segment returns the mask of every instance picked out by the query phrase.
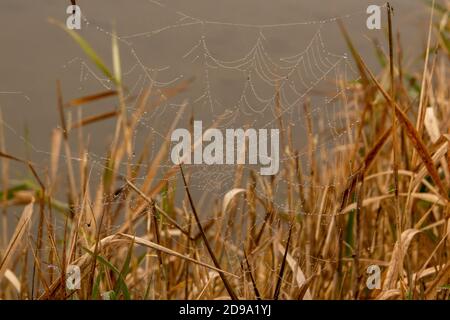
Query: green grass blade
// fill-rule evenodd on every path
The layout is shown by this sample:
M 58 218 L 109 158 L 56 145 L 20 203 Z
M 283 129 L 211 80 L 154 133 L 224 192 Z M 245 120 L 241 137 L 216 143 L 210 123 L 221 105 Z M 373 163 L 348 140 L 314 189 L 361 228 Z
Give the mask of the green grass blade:
M 60 27 L 69 34 L 82 49 L 89 58 L 97 67 L 103 74 L 116 84 L 118 84 L 118 81 L 109 70 L 105 64 L 99 56 L 87 41 L 80 35 L 76 31 L 69 29 L 62 23 L 53 19 L 48 20 L 54 24 Z
M 129 291 L 124 278 L 122 276 L 120 271 L 113 265 L 107 260 L 103 257 L 99 255 L 97 255 L 97 259 L 100 263 L 114 272 L 118 277 L 117 281 L 119 282 L 119 285 L 122 292 L 125 300 L 130 300 L 131 298 Z M 86 248 L 82 248 L 91 255 L 94 256 L 94 253 L 88 249 Z M 117 298 L 120 291 L 119 292 L 115 291 L 115 298 Z

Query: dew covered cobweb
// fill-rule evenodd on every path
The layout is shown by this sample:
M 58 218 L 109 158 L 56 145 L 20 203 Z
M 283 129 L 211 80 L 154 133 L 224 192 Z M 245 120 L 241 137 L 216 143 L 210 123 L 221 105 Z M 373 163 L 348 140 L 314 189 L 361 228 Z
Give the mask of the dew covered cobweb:
M 150 159 L 156 155 L 173 120 L 184 104 L 183 116 L 176 128 L 189 128 L 189 119 L 202 120 L 204 130 L 220 119 L 217 128 L 224 130 L 228 128 L 279 128 L 275 106 L 278 98 L 284 123 L 292 126 L 293 142 L 306 176 L 308 172 L 308 164 L 306 117 L 310 117 L 314 124 L 316 152 L 348 143 L 349 130 L 353 130 L 358 121 L 345 118 L 341 94 L 347 90 L 345 85 L 358 79 L 358 75 L 348 55 L 343 40 L 339 52 L 330 52 L 324 36 L 328 32 L 336 32 L 338 18 L 345 22 L 366 16 L 365 10 L 337 17 L 329 17 L 323 20 L 260 24 L 209 20 L 181 12 L 162 2 L 149 0 L 139 2 L 140 10 L 148 12 L 149 28 L 143 24 L 142 31 L 130 34 L 121 34 L 120 22 L 115 25 L 124 63 L 122 69 L 128 97 L 137 97 L 150 85 L 155 93 L 195 77 L 187 91 L 146 112 L 133 133 L 136 155 L 144 143 L 150 140 Z M 190 177 L 190 187 L 199 206 L 210 207 L 216 199 L 221 201 L 226 192 L 235 187 L 236 165 L 191 165 L 187 167 Z M 92 93 L 94 89 L 113 89 L 112 83 L 88 61 L 80 50 L 61 67 L 72 77 L 76 74 L 79 80 L 80 96 Z M 109 40 L 112 36 L 112 28 L 100 25 L 87 11 L 83 11 L 83 34 L 95 33 Z M 101 180 L 107 154 L 104 150 L 90 150 L 88 157 L 92 167 L 91 178 Z M 285 187 L 281 176 L 277 183 L 275 203 L 279 210 L 287 213 L 286 202 L 283 195 Z M 245 188 L 247 183 L 245 179 L 250 169 L 260 172 L 257 166 L 244 165 L 241 187 Z M 137 185 L 145 179 L 144 174 L 149 163 L 142 164 L 140 174 L 135 181 Z M 159 167 L 162 174 L 172 166 L 169 153 L 167 159 Z M 280 149 L 280 172 L 286 162 L 292 160 Z M 290 34 L 289 43 L 283 44 L 276 41 L 279 34 Z M 137 106 L 133 101 L 126 105 L 130 115 Z M 183 195 L 183 190 L 177 175 L 177 193 Z M 310 99 L 309 111 L 305 113 L 304 104 Z M 297 208 L 295 214 L 309 214 Z M 49 150 L 34 150 L 38 152 L 50 154 Z M 319 189 L 324 189 L 328 185 L 315 185 Z M 330 163 L 334 163 L 340 159 L 330 159 Z M 210 217 L 206 214 L 203 218 L 206 222 Z M 9 130 L 15 129 L 4 123 Z M 81 161 L 77 156 L 72 161 Z
M 321 132 L 315 149 L 328 148 L 347 143 L 348 129 L 353 129 L 357 122 L 347 123 L 343 116 L 341 93 L 347 89 L 341 85 L 359 78 L 344 48 L 342 53 L 329 52 L 322 36 L 329 28 L 336 29 L 338 19 L 351 19 L 355 16 L 363 16 L 365 11 L 314 21 L 273 24 L 253 24 L 224 22 L 201 19 L 173 9 L 161 2 L 149 0 L 142 10 L 148 10 L 150 21 L 153 14 L 163 14 L 171 24 L 133 34 L 118 35 L 122 55 L 129 55 L 133 63 L 123 69 L 130 96 L 138 96 L 149 85 L 156 91 L 173 86 L 190 78 L 196 79 L 184 95 L 167 101 L 144 116 L 135 134 L 136 140 L 152 131 L 156 140 L 166 139 L 167 129 L 184 103 L 188 105 L 184 112 L 184 119 L 176 127 L 189 128 L 189 119 L 202 120 L 204 131 L 220 118 L 217 129 L 250 127 L 254 129 L 279 127 L 275 106 L 278 98 L 283 120 L 293 127 L 294 147 L 301 151 L 299 155 L 304 166 L 308 166 L 306 154 L 306 117 L 313 119 L 316 133 Z M 190 187 L 219 199 L 234 185 L 236 166 L 230 165 L 190 165 L 191 182 Z M 80 84 L 94 80 L 107 90 L 112 88 L 111 82 L 94 69 L 82 56 L 69 61 L 68 65 L 75 64 L 80 70 Z M 268 48 L 268 37 L 285 32 L 290 32 L 297 51 L 272 53 Z M 83 15 L 84 23 L 95 32 L 103 33 L 107 37 L 112 37 L 112 32 L 92 23 L 88 15 Z M 242 47 L 235 47 L 231 50 L 221 50 L 232 39 L 238 39 L 242 33 Z M 305 28 L 310 30 L 309 38 L 296 39 L 295 35 Z M 280 167 L 288 160 L 280 149 Z M 168 157 L 168 163 L 162 165 L 162 171 L 173 165 Z M 168 60 L 167 64 L 156 65 L 155 60 Z M 310 106 L 306 114 L 303 106 L 310 99 Z M 158 151 L 160 143 L 155 142 L 153 155 Z M 90 154 L 91 158 L 103 160 L 100 155 Z M 217 40 L 216 33 L 223 33 L 221 40 Z M 152 51 L 157 51 L 156 58 L 152 60 Z M 128 107 L 132 113 L 134 107 L 131 103 Z M 243 165 L 258 171 L 258 168 Z M 188 41 L 179 40 L 187 36 Z

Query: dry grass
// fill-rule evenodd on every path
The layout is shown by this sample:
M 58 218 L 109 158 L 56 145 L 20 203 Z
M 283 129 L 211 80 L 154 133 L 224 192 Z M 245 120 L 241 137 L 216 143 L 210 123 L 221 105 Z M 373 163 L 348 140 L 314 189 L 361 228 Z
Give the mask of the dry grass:
M 448 21 L 443 20 L 435 30 L 431 24 L 422 75 L 410 74 L 403 68 L 401 46 L 396 43 L 389 23 L 389 62 L 376 77 L 352 45 L 350 35 L 341 26 L 361 76 L 361 82 L 343 85 L 351 88 L 342 98 L 346 123 L 359 122 L 358 128 L 349 131 L 348 144 L 322 150 L 325 154 L 317 155 L 314 136 L 319 134 L 308 116 L 305 120 L 308 136 L 307 156 L 312 168 L 307 173 L 300 162 L 299 151 L 293 148 L 290 126 L 277 110 L 277 119 L 282 135 L 283 155 L 287 160 L 276 177 L 262 177 L 253 172 L 245 178 L 240 167 L 236 167 L 235 186 L 212 208 L 199 208 L 189 188 L 189 172 L 183 167 L 174 166 L 162 171 L 169 149 L 169 138 L 183 112 L 183 106 L 167 132 L 166 140 L 154 158 L 147 159 L 147 146 L 137 155 L 138 163 L 148 162 L 148 169 L 132 163 L 133 147 L 132 134 L 144 112 L 188 89 L 190 80 L 156 93 L 149 87 L 137 100 L 137 107 L 131 115 L 126 112 L 118 43 L 113 41 L 113 72 L 109 71 L 92 49 L 74 32 L 68 31 L 98 66 L 116 85 L 116 89 L 65 102 L 58 83 L 57 100 L 61 126 L 53 133 L 48 171 L 41 170 L 33 164 L 9 154 L 2 143 L 0 153 L 2 160 L 2 236 L 0 240 L 0 299 L 101 299 L 101 293 L 110 292 L 117 299 L 450 299 L 450 211 L 449 198 L 450 176 L 450 114 Z M 115 118 L 116 127 L 101 181 L 92 181 L 89 173 L 93 165 L 87 157 L 82 128 L 110 118 Z M 117 98 L 117 106 L 112 110 L 71 123 L 66 118 L 66 112 L 98 100 Z M 274 203 L 274 186 L 281 178 L 287 181 L 288 189 L 286 202 L 291 211 L 308 214 L 288 214 L 279 211 Z M 36 183 L 14 185 L 8 170 L 9 162 L 17 162 L 32 172 Z M 70 264 L 80 266 L 82 278 L 81 289 L 72 291 L 65 288 L 65 272 Z M 366 268 L 372 264 L 380 265 L 382 288 L 369 290 L 366 285 Z M 13 235 L 8 238 L 5 226 L 11 223 L 10 209 L 26 205 Z M 63 185 L 57 184 L 61 149 L 64 154 L 67 176 Z M 184 201 L 175 201 L 173 194 L 178 180 L 183 182 Z M 338 155 L 342 159 L 333 166 L 321 165 L 321 159 Z M 62 215 L 64 222 L 63 230 L 57 230 L 53 223 L 55 215 Z M 55 200 L 60 187 L 68 194 L 65 202 Z M 68 140 L 72 135 L 78 137 L 79 150 L 74 150 Z M 71 160 L 74 154 L 81 159 L 75 167 Z M 124 174 L 119 173 L 120 163 L 127 163 Z M 205 224 L 199 219 L 205 216 L 214 218 Z M 319 194 L 317 186 L 325 186 Z

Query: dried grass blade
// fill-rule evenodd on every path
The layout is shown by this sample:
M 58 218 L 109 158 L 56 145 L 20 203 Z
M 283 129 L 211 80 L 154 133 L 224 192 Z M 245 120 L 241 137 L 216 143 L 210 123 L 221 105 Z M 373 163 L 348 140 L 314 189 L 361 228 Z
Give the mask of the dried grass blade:
M 292 233 L 292 228 L 293 226 L 291 224 L 289 231 L 287 242 L 283 258 L 281 265 L 274 295 L 273 300 L 278 300 L 284 274 L 285 267 L 286 265 L 286 261 L 290 244 L 291 237 Z
M 207 249 L 207 250 L 217 269 L 222 269 L 211 247 L 205 234 L 195 207 L 191 194 L 187 185 L 186 179 L 181 164 L 179 166 L 183 181 L 186 192 L 188 196 L 189 202 L 198 228 Z M 238 300 L 238 298 L 225 276 L 224 273 L 220 272 L 220 276 L 228 293 L 233 300 Z
M 403 264 L 403 260 L 407 250 L 412 240 L 420 231 L 415 229 L 408 229 L 401 234 L 401 238 L 397 240 L 393 251 L 391 260 L 389 264 L 386 276 L 383 287 L 383 291 L 394 289 L 397 281 L 397 278 L 401 271 Z
M 382 94 L 389 103 L 394 104 L 397 118 L 403 127 L 412 144 L 424 163 L 431 177 L 434 181 L 438 187 L 443 196 L 448 199 L 447 192 L 439 177 L 437 170 L 434 165 L 433 161 L 425 145 L 420 136 L 406 115 L 388 93 L 383 89 L 381 85 L 367 66 L 364 62 L 360 56 L 359 58 L 362 64 L 367 71 L 370 77 L 377 87 Z
M 104 92 L 103 92 L 74 99 L 65 104 L 64 108 L 67 108 L 79 106 L 87 104 L 92 102 L 110 97 L 117 95 L 117 91 L 113 90 L 109 90 Z
M 24 236 L 32 216 L 34 200 L 25 207 L 16 227 L 13 235 L 4 254 L 0 263 L 0 280 L 2 279 L 6 271 L 8 266 L 11 261 L 14 254 Z
M 120 111 L 114 110 L 116 111 L 112 111 L 84 118 L 81 121 L 70 126 L 70 130 L 78 128 L 104 120 L 106 120 L 114 117 L 120 114 Z

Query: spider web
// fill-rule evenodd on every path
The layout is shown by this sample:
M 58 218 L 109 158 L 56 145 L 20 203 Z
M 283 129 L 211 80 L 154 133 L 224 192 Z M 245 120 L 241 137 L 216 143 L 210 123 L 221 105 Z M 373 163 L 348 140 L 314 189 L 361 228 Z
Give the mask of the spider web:
M 156 155 L 167 134 L 167 128 L 185 101 L 189 107 L 177 127 L 188 128 L 191 114 L 195 120 L 202 120 L 205 129 L 220 117 L 219 129 L 248 127 L 257 129 L 264 128 L 278 128 L 276 104 L 280 105 L 283 121 L 293 127 L 294 148 L 300 150 L 298 158 L 307 173 L 310 166 L 306 144 L 306 118 L 312 118 L 314 125 L 315 153 L 320 154 L 321 149 L 330 149 L 348 143 L 349 132 L 358 124 L 357 120 L 344 119 L 341 94 L 348 89 L 338 84 L 359 80 L 358 75 L 346 53 L 335 53 L 328 51 L 323 35 L 327 28 L 336 28 L 336 20 L 364 16 L 365 11 L 314 21 L 273 24 L 257 24 L 225 22 L 202 19 L 174 9 L 164 3 L 148 0 L 142 9 L 155 14 L 162 14 L 171 22 L 142 32 L 130 34 L 119 34 L 117 38 L 121 46 L 121 54 L 134 62 L 124 67 L 123 79 L 127 86 L 127 98 L 138 96 L 150 85 L 157 92 L 195 76 L 195 80 L 189 89 L 178 97 L 164 102 L 160 106 L 145 113 L 133 134 L 136 150 L 147 137 L 152 136 L 151 155 Z M 190 177 L 190 187 L 200 204 L 211 205 L 215 199 L 221 199 L 234 185 L 236 174 L 236 165 L 191 165 L 187 167 Z M 88 90 L 92 92 L 92 84 L 108 89 L 113 89 L 113 84 L 80 55 L 67 61 L 63 68 L 71 76 L 76 69 L 79 77 L 80 91 Z M 227 43 L 219 42 L 212 35 L 216 32 L 230 32 L 230 38 L 239 39 L 239 34 L 244 34 L 242 45 L 227 56 L 220 50 Z M 270 36 L 275 33 L 292 32 L 292 40 L 300 50 L 279 50 L 271 44 Z M 98 32 L 108 39 L 113 36 L 111 29 L 100 26 L 83 11 L 83 32 Z M 275 205 L 279 211 L 290 212 L 285 202 L 286 182 L 282 176 L 276 183 Z M 89 160 L 93 170 L 92 175 L 101 179 L 106 158 L 102 153 L 89 151 Z M 296 39 L 295 30 L 309 28 L 311 36 L 307 39 Z M 292 159 L 280 149 L 280 171 Z M 246 178 L 250 170 L 257 170 L 256 166 L 245 165 L 241 188 L 246 186 Z M 168 157 L 159 170 L 163 173 L 173 165 Z M 293 213 L 303 215 L 314 214 L 297 207 Z M 335 184 L 313 186 L 321 191 Z M 339 162 L 339 153 L 335 153 L 336 159 L 326 159 L 330 163 Z M 127 107 L 130 114 L 136 109 L 130 102 Z M 303 105 L 310 100 L 310 109 L 306 112 Z M 141 164 L 141 172 L 146 172 L 147 164 Z M 50 154 L 46 151 L 36 149 L 32 146 L 35 152 Z M 183 33 L 188 34 L 190 39 L 179 38 Z M 146 177 L 137 176 L 137 184 Z M 259 197 L 265 197 L 261 190 L 257 190 Z M 6 124 L 7 128 L 20 136 L 15 130 Z M 73 157 L 72 161 L 81 161 L 78 157 Z M 230 235 L 225 241 L 233 241 Z M 123 161 L 123 169 L 128 164 Z M 206 215 L 205 222 L 210 218 Z
M 322 36 L 323 30 L 327 25 L 335 27 L 337 19 L 349 19 L 355 15 L 366 14 L 362 12 L 315 21 L 260 25 L 204 20 L 179 11 L 173 11 L 163 3 L 151 0 L 147 0 L 149 12 L 156 7 L 160 9 L 168 15 L 176 17 L 176 22 L 162 27 L 138 33 L 118 36 L 118 40 L 123 44 L 122 50 L 128 50 L 135 62 L 123 76 L 132 84 L 129 95 L 137 95 L 149 84 L 156 90 L 162 89 L 182 81 L 190 71 L 195 74 L 196 79 L 193 91 L 189 90 L 189 104 L 193 106 L 194 120 L 204 120 L 203 113 L 211 120 L 221 117 L 222 121 L 217 128 L 240 128 L 244 125 L 254 128 L 278 128 L 278 122 L 275 107 L 278 91 L 282 117 L 296 129 L 294 135 L 305 136 L 305 117 L 311 117 L 322 126 L 320 143 L 316 146 L 316 153 L 321 148 L 329 148 L 346 142 L 348 128 L 352 129 L 358 121 L 346 124 L 339 113 L 342 109 L 340 98 L 343 89 L 337 86 L 340 79 L 346 84 L 350 80 L 357 80 L 357 74 L 345 54 L 336 54 L 328 51 Z M 191 166 L 191 187 L 200 191 L 214 194 L 215 198 L 220 198 L 232 187 L 235 174 L 236 167 L 227 165 Z M 151 60 L 146 58 L 145 50 L 140 50 L 143 44 L 152 49 L 163 42 L 173 30 L 188 32 L 192 36 L 193 31 L 197 31 L 198 37 L 192 44 L 178 50 L 179 62 L 174 65 L 163 65 L 155 66 Z M 315 31 L 302 51 L 292 54 L 275 57 L 266 48 L 267 38 L 265 34 L 274 31 L 282 32 L 287 28 L 303 28 L 310 27 Z M 250 32 L 254 34 L 253 44 L 245 50 L 240 50 L 235 59 L 225 59 L 210 43 L 208 31 L 212 28 L 235 29 L 231 32 Z M 180 106 L 181 102 L 168 101 L 142 119 L 134 137 L 139 136 L 139 130 L 154 132 L 157 137 L 164 138 L 166 133 L 158 129 L 155 123 L 172 119 Z M 67 64 L 78 63 L 81 69 L 80 76 L 81 83 L 94 79 L 106 89 L 112 89 L 112 83 L 91 68 L 87 62 L 77 57 Z M 314 96 L 314 90 L 325 84 L 328 88 L 328 92 Z M 307 114 L 302 107 L 307 99 L 312 100 L 312 107 Z M 111 32 L 95 24 L 95 29 L 109 37 L 113 36 Z M 309 165 L 305 150 L 298 155 L 305 166 Z M 94 25 L 87 16 L 82 16 L 87 27 Z M 281 157 L 280 166 L 291 159 Z M 227 82 L 219 82 L 225 73 Z M 173 50 L 170 44 L 167 54 L 171 55 Z M 159 46 L 158 50 L 166 54 L 164 47 Z M 229 91 L 225 88 L 232 82 L 233 87 Z M 155 152 L 160 144 L 154 144 Z M 328 186 L 314 186 L 322 189 Z M 171 163 L 162 166 L 169 168 Z

